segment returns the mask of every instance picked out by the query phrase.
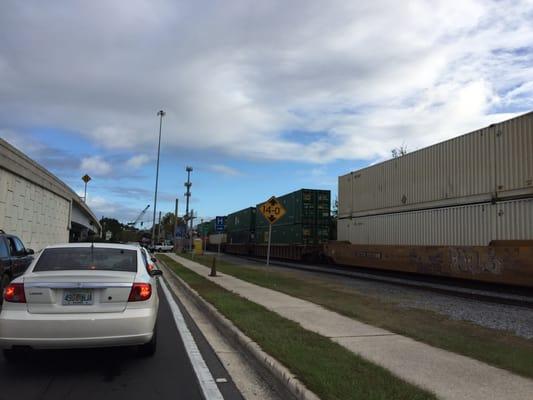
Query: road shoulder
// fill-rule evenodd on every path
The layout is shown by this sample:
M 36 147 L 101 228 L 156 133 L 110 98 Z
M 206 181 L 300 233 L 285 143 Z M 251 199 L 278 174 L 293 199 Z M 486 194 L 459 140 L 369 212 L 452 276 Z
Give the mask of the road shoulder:
M 173 293 L 179 300 L 180 307 L 184 308 L 184 316 L 188 324 L 194 326 L 191 331 L 200 347 L 209 346 L 213 352 L 207 361 L 210 366 L 217 363 L 211 358 L 216 357 L 219 364 L 227 371 L 233 383 L 246 400 L 277 400 L 287 398 L 287 393 L 283 388 L 276 390 L 277 382 L 272 382 L 273 377 L 257 372 L 257 363 L 243 354 L 242 348 L 218 329 L 211 316 L 207 315 L 203 307 L 198 305 L 198 300 L 192 297 L 187 285 L 160 261 L 161 268 L 164 270 L 166 283 Z M 222 381 L 228 378 L 214 372 L 221 381 L 218 385 L 226 399 L 225 387 L 228 383 Z

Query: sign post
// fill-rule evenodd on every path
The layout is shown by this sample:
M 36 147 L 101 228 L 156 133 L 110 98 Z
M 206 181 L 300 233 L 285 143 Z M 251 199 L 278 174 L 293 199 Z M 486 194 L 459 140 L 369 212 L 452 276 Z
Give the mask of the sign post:
M 226 217 L 222 216 L 217 216 L 215 222 L 215 230 L 220 236 L 219 235 L 218 248 L 218 255 L 220 255 L 221 242 L 222 238 L 222 233 L 225 229 Z
M 270 260 L 271 241 L 272 225 L 272 223 L 270 223 L 269 226 L 268 241 L 267 252 L 266 265 L 269 266 Z
M 280 202 L 273 196 L 266 202 L 260 206 L 260 211 L 269 223 L 269 229 L 267 251 L 267 256 L 266 265 L 269 266 L 270 260 L 271 243 L 272 229 L 272 225 L 284 216 L 286 212 L 286 210 Z
M 213 257 L 211 269 L 210 276 L 215 277 L 216 275 L 216 258 L 220 256 L 221 243 L 222 239 L 222 232 L 224 231 L 226 222 L 226 217 L 224 216 L 217 216 L 215 219 L 215 230 L 218 234 L 219 235 L 217 256 Z
M 84 203 L 87 203 L 87 185 L 89 181 L 91 181 L 92 178 L 88 175 L 86 174 L 81 178 L 85 184 L 84 193 Z

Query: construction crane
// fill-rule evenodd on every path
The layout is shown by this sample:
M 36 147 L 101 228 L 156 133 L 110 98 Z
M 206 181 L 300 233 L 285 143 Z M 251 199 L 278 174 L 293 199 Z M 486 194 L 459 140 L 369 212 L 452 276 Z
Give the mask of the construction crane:
M 127 225 L 131 227 L 135 227 L 135 225 L 139 222 L 146 212 L 150 206 L 151 205 L 147 205 L 140 213 L 137 217 L 133 222 L 129 222 Z M 141 221 L 141 225 L 142 227 L 142 223 Z

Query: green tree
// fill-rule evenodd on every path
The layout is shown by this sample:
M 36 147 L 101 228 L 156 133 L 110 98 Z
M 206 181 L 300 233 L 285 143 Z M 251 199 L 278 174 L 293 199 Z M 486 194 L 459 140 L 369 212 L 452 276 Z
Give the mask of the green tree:
M 174 228 L 175 224 L 175 216 L 173 212 L 168 212 L 162 216 L 161 221 L 161 234 L 160 238 L 163 239 L 167 237 L 173 237 Z M 185 222 L 183 218 L 178 217 L 177 222 L 177 226 L 184 226 Z M 159 224 L 156 224 L 156 232 L 158 232 Z
M 120 241 L 120 235 L 127 227 L 119 222 L 119 221 L 113 218 L 101 218 L 100 223 L 105 236 L 105 232 L 110 231 L 112 236 L 111 237 L 111 241 Z
M 397 158 L 403 156 L 407 154 L 407 147 L 403 144 L 399 147 L 395 148 L 391 150 L 391 154 L 393 158 Z

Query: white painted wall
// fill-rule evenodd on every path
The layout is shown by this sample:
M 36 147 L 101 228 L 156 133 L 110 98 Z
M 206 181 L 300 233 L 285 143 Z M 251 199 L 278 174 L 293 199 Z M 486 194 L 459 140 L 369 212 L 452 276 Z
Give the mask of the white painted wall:
M 27 180 L 4 169 L 0 168 L 0 226 L 5 232 L 19 236 L 27 247 L 37 251 L 50 244 L 67 243 L 69 239 L 70 202 L 64 198 L 57 195 Z

